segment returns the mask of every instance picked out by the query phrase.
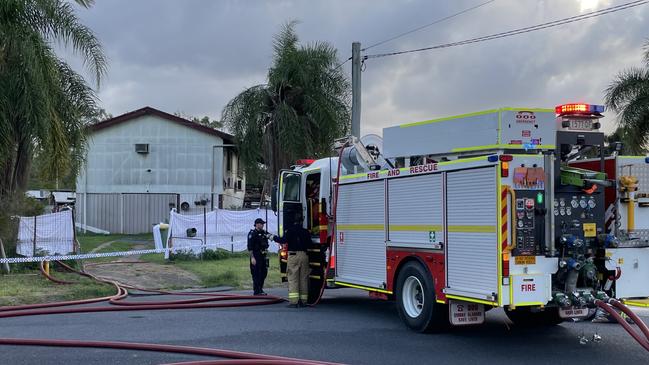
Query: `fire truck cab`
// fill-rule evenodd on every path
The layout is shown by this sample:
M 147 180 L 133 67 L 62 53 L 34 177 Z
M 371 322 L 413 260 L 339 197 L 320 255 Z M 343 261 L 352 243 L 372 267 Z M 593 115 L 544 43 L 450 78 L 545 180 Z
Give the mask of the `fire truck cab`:
M 349 287 L 367 290 L 374 296 L 396 300 L 399 314 L 409 328 L 418 331 L 440 330 L 451 325 L 481 324 L 486 310 L 502 306 L 512 322 L 523 324 L 555 324 L 569 318 L 584 318 L 597 301 L 618 295 L 619 290 L 637 297 L 649 297 L 649 282 L 624 280 L 625 276 L 637 277 L 649 269 L 649 226 L 619 230 L 629 215 L 614 209 L 618 229 L 611 230 L 606 218 L 610 211 L 610 193 L 615 204 L 624 204 L 617 196 L 626 195 L 634 209 L 643 208 L 634 197 L 637 180 L 624 181 L 625 189 L 607 167 L 607 150 L 599 123 L 604 107 L 585 104 L 566 104 L 553 109 L 504 108 L 384 128 L 383 138 L 347 139 L 337 142 L 338 157 L 307 161 L 280 173 L 275 196 L 280 236 L 287 224 L 295 222 L 296 212 L 302 212 L 304 226 L 313 232 L 313 245 L 310 251 L 312 274 L 310 302 L 316 301 L 324 287 Z M 634 160 L 641 170 L 649 166 L 649 159 L 640 156 Z M 631 246 L 638 252 L 623 251 Z

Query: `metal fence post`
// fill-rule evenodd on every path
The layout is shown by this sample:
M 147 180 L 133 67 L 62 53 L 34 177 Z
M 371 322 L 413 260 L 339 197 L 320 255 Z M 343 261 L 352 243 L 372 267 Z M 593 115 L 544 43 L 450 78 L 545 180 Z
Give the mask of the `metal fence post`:
M 37 228 L 37 216 L 34 216 L 34 223 L 33 227 L 34 231 L 33 238 L 33 248 L 32 257 L 34 257 L 36 256 L 36 252 Z

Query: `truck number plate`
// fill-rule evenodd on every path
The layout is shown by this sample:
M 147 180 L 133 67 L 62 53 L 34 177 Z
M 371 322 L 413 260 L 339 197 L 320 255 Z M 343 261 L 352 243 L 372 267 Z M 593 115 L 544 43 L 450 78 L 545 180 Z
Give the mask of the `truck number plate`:
M 480 304 L 453 300 L 449 300 L 449 307 L 451 324 L 455 326 L 472 325 L 482 324 L 484 322 L 485 314 L 484 305 Z
M 516 256 L 515 255 L 514 260 L 515 265 L 532 265 L 536 264 L 536 257 L 534 256 Z
M 559 308 L 559 316 L 562 318 L 580 318 L 587 317 L 588 315 L 588 308 L 578 308 L 568 307 L 566 308 Z
M 580 130 L 589 131 L 593 129 L 593 124 L 591 120 L 570 120 L 570 124 L 569 128 L 572 130 Z

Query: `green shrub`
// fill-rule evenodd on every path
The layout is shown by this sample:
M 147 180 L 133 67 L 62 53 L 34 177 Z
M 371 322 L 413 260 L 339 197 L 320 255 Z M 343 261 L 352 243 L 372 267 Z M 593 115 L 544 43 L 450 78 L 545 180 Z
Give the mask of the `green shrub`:
M 243 257 L 248 256 L 248 252 L 239 252 L 233 253 L 229 251 L 221 249 L 213 250 L 209 249 L 202 252 L 204 253 L 195 254 L 190 251 L 178 251 L 174 253 L 170 253 L 169 260 L 172 261 L 181 261 L 204 260 L 223 260 L 236 257 Z

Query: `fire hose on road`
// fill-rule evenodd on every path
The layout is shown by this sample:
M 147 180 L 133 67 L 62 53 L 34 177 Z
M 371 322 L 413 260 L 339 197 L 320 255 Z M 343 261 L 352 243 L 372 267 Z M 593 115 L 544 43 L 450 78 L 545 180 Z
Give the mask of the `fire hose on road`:
M 172 292 L 140 288 L 99 277 L 75 269 L 61 262 L 58 262 L 64 269 L 103 283 L 113 285 L 116 289 L 116 293 L 111 296 L 81 300 L 5 307 L 0 307 L 0 318 L 55 314 L 106 312 L 124 311 L 211 308 L 252 306 L 273 304 L 282 302 L 286 299 L 275 296 L 258 296 L 231 294 Z M 224 358 L 229 360 L 217 360 L 195 361 L 176 363 L 185 365 L 200 364 L 329 364 L 332 363 L 316 361 L 217 349 L 142 343 L 119 342 L 109 341 L 84 341 L 72 340 L 38 339 L 0 338 L 0 345 L 25 346 L 37 346 L 83 348 L 98 348 L 145 351 L 162 352 L 193 355 L 210 356 Z M 131 302 L 124 301 L 128 296 L 128 289 L 152 293 L 179 296 L 200 297 L 190 299 L 161 301 Z M 49 280 L 62 285 L 74 283 L 57 279 L 52 276 L 43 269 L 41 264 L 41 272 Z M 105 303 L 111 305 L 97 306 L 80 306 L 95 303 Z

